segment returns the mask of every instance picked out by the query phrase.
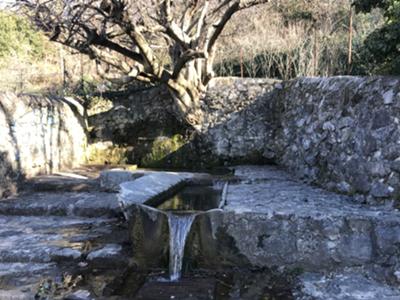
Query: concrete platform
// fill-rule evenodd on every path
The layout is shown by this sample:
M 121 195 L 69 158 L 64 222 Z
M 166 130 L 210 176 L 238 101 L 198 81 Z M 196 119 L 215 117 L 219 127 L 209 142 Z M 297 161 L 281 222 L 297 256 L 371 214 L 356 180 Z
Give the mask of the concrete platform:
M 203 267 L 231 266 L 274 267 L 305 272 L 328 272 L 345 268 L 376 265 L 380 269 L 378 278 L 383 281 L 399 282 L 395 274 L 400 274 L 400 257 L 399 253 L 400 237 L 400 212 L 391 207 L 362 205 L 355 202 L 352 198 L 328 192 L 308 185 L 296 180 L 282 170 L 272 166 L 237 166 L 234 173 L 242 180 L 238 183 L 229 185 L 223 210 L 214 210 L 197 216 L 189 240 L 193 242 L 193 251 L 188 251 L 192 260 L 200 261 Z

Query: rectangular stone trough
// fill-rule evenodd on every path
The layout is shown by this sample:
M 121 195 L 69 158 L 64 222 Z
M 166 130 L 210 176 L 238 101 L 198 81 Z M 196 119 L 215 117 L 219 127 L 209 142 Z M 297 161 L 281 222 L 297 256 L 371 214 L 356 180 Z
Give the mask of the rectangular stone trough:
M 154 267 L 166 266 L 168 262 L 169 240 L 169 234 L 168 217 L 166 211 L 170 210 L 174 210 L 176 205 L 180 206 L 173 197 L 186 186 L 196 183 L 210 183 L 210 176 L 203 174 L 182 173 L 166 172 L 151 172 L 133 181 L 130 181 L 120 184 L 120 192 L 118 196 L 119 203 L 126 219 L 128 220 L 134 256 L 139 266 L 147 268 Z M 219 202 L 214 205 L 219 207 Z M 209 204 L 211 201 L 204 201 Z

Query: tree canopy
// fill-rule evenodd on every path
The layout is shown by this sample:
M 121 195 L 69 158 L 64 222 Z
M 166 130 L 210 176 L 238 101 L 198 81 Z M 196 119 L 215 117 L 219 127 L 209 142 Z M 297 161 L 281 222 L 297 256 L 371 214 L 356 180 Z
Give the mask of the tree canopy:
M 0 11 L 0 58 L 4 58 L 12 56 L 25 57 L 38 57 L 42 56 L 44 49 L 43 39 L 40 33 L 34 30 L 27 20 L 24 18 L 11 13 Z
M 267 0 L 138 0 L 18 0 L 18 4 L 37 26 L 41 29 L 53 40 L 73 48 L 95 59 L 102 73 L 109 77 L 118 77 L 123 74 L 125 80 L 136 79 L 148 82 L 165 84 L 173 97 L 177 113 L 187 122 L 193 125 L 201 123 L 202 115 L 199 99 L 199 95 L 214 73 L 212 67 L 218 39 L 226 25 L 236 12 L 255 5 L 268 2 Z
M 385 25 L 382 27 L 376 30 L 367 37 L 364 44 L 364 49 L 361 55 L 361 65 L 363 69 L 361 72 L 371 73 L 392 74 L 400 74 L 400 0 L 356 0 L 354 3 L 355 7 L 358 12 L 369 12 L 375 8 L 380 8 L 384 11 L 385 21 Z

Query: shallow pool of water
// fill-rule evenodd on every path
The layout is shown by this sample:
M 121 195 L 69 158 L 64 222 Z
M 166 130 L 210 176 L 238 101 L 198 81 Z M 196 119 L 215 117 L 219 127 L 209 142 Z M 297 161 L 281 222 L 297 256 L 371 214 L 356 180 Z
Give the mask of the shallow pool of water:
M 222 191 L 218 189 L 211 186 L 188 186 L 183 189 L 172 197 L 166 200 L 155 208 L 165 211 L 172 211 L 176 212 L 189 211 L 206 211 L 211 209 L 218 208 L 221 198 Z

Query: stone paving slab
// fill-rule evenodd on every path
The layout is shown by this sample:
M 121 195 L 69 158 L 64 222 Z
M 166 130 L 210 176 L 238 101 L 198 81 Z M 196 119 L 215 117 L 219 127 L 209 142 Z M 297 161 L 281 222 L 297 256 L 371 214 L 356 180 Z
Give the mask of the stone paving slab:
M 344 271 L 345 272 L 325 275 L 309 273 L 300 276 L 301 292 L 297 295 L 296 300 L 343 300 L 347 299 L 356 300 L 396 300 L 400 299 L 400 289 L 396 287 L 390 286 L 376 281 L 363 274 Z
M 134 181 L 136 179 L 143 176 L 148 173 L 141 171 L 129 171 L 117 169 L 113 169 L 111 170 L 107 170 L 101 171 L 99 178 L 100 185 L 101 189 L 105 190 L 106 191 L 119 192 L 120 190 L 120 185 L 124 182 Z
M 98 217 L 106 216 L 109 217 L 116 217 L 122 214 L 117 201 L 117 194 L 113 193 L 97 192 L 45 192 L 41 193 L 29 193 L 10 199 L 0 201 L 0 214 L 7 215 L 46 216 L 44 215 L 67 216 Z
M 9 262 L 17 262 L 48 263 L 53 261 L 66 260 L 74 261 L 83 258 L 83 255 L 92 248 L 96 248 L 99 244 L 110 243 L 119 237 L 115 235 L 116 224 L 116 220 L 110 219 L 93 218 L 49 217 L 31 217 L 23 216 L 16 217 L 6 216 L 0 216 L 0 235 L 1 239 L 0 248 L 0 262 L 4 263 Z M 88 244 L 90 243 L 89 249 L 86 249 Z
M 54 191 L 61 192 L 74 192 L 95 191 L 98 187 L 98 182 L 96 179 L 86 178 L 81 178 L 81 176 L 77 175 L 73 177 L 74 174 L 62 173 L 63 175 L 55 175 L 57 174 L 49 175 L 43 175 L 37 176 L 26 181 L 25 184 L 27 185 L 26 188 L 30 188 L 35 191 L 42 192 Z
M 282 214 L 325 219 L 329 217 L 339 217 L 354 216 L 373 218 L 383 218 L 400 221 L 400 213 L 395 211 L 392 207 L 362 205 L 352 201 L 351 197 L 341 195 L 330 192 L 296 181 L 283 171 L 274 167 L 266 166 L 264 167 L 254 167 L 254 174 L 251 167 L 239 167 L 235 170 L 235 174 L 243 179 L 242 183 L 229 185 L 227 195 L 227 205 L 223 208 L 227 211 L 231 211 L 239 213 L 246 212 L 250 212 L 271 215 L 277 215 Z
M 8 216 L 0 215 L 0 299 L 32 299 L 40 284 L 44 279 L 49 278 L 53 281 L 62 277 L 65 272 L 72 274 L 86 273 L 90 270 L 103 269 L 107 272 L 115 272 L 115 268 L 123 269 L 128 266 L 131 256 L 131 250 L 128 231 L 125 222 L 116 218 L 97 218 L 46 216 Z
M 37 283 L 40 279 L 55 273 L 57 269 L 57 265 L 54 263 L 28 263 L 15 262 L 11 263 L 0 263 L 0 276 L 2 285 L 16 286 L 25 286 L 33 283 Z

